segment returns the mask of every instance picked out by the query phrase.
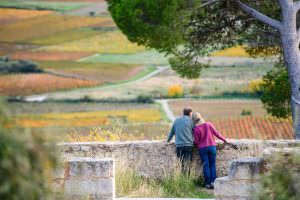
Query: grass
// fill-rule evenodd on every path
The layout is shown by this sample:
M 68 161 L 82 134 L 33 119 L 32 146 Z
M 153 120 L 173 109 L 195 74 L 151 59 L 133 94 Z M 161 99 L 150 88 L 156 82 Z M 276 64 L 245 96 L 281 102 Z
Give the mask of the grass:
M 70 78 L 59 77 L 47 74 L 17 74 L 13 75 L 0 75 L 0 95 L 8 96 L 12 96 L 29 95 L 41 93 L 51 92 L 59 90 L 64 90 L 85 87 L 91 87 L 100 84 L 98 81 L 89 81 Z
M 1 0 L 0 3 L 0 7 L 11 8 L 25 9 L 38 10 L 51 10 L 55 11 L 64 12 L 77 9 L 90 5 L 89 3 L 85 2 L 53 2 L 41 1 L 25 0 L 27 1 L 21 0 Z
M 168 65 L 168 59 L 163 55 L 153 50 L 151 51 L 147 51 L 130 55 L 118 54 L 98 54 L 81 59 L 80 61 L 85 62 L 90 62 L 115 63 L 134 64 L 155 65 Z
M 96 80 L 107 83 L 113 83 L 122 81 L 130 79 L 136 76 L 143 71 L 143 67 L 140 67 L 136 65 L 118 64 L 93 63 L 84 63 L 68 61 L 62 61 L 52 62 L 47 61 L 43 62 L 39 62 L 39 66 L 43 69 L 52 71 L 58 73 L 70 75 L 74 75 L 83 77 L 87 79 Z
M 69 52 L 83 52 L 81 51 L 88 52 L 100 53 L 115 54 L 130 54 L 139 52 L 144 51 L 145 48 L 137 45 L 128 41 L 128 39 L 122 33 L 118 31 L 114 31 L 110 32 L 105 31 L 95 36 L 69 42 L 64 43 L 59 45 L 55 45 L 38 49 L 41 51 L 46 51 Z
M 82 27 L 89 27 L 89 26 L 103 23 L 104 24 L 112 20 L 111 18 L 91 17 L 70 16 L 60 15 L 48 15 L 46 16 L 42 16 L 34 18 L 27 19 L 11 24 L 7 24 L 2 26 L 0 32 L 0 41 L 5 42 L 20 42 L 33 39 L 34 38 L 39 38 L 43 36 L 47 36 L 55 33 L 62 32 L 72 29 Z
M 81 29 L 77 29 L 69 30 L 64 32 L 56 33 L 44 37 L 38 38 L 36 38 L 25 42 L 27 42 L 32 44 L 41 45 L 54 45 L 72 41 L 80 40 L 81 39 L 86 38 L 100 34 L 100 31 L 98 31 L 88 28 L 79 28 Z
M 52 11 L 42 11 L 30 10 L 16 9 L 4 8 L 0 8 L 0 24 L 2 25 L 7 24 L 21 20 L 30 18 L 35 17 L 46 15 L 53 13 Z
M 180 167 L 177 167 L 171 174 L 167 174 L 160 180 L 153 179 L 149 178 L 147 179 L 143 177 L 136 171 L 132 168 L 126 166 L 126 164 L 122 164 L 122 168 L 117 168 L 116 173 L 116 193 L 118 197 L 143 198 L 192 198 L 213 198 L 213 195 L 199 187 L 199 177 L 198 179 L 194 173 L 189 177 L 183 175 L 180 171 Z

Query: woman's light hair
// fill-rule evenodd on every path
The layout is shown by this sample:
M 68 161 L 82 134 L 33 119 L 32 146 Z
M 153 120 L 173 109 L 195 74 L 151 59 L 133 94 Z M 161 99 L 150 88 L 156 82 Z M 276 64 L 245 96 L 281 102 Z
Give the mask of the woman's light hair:
M 201 124 L 205 122 L 205 120 L 204 120 L 199 112 L 193 112 L 192 118 L 195 124 Z

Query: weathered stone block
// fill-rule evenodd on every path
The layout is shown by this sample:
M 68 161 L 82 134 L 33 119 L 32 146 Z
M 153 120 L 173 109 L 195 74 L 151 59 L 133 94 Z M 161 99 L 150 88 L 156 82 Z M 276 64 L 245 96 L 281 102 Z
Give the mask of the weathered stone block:
M 249 180 L 233 180 L 228 177 L 223 177 L 221 178 L 217 178 L 214 185 L 215 186 L 214 193 L 216 199 L 223 199 L 221 200 L 228 199 L 251 199 L 251 194 L 255 191 L 258 186 L 258 182 Z
M 260 174 L 262 174 L 264 169 L 264 163 L 262 158 L 244 158 L 237 160 L 233 160 L 231 163 L 229 171 L 229 178 L 234 179 L 258 179 Z
M 73 158 L 67 161 L 65 173 L 64 192 L 66 199 L 86 199 L 109 200 L 114 198 L 115 192 L 115 182 L 114 178 L 115 173 L 114 162 L 112 159 L 108 159 L 90 158 L 88 157 L 82 158 Z
M 69 175 L 71 176 L 92 177 L 109 177 L 110 175 L 112 163 L 112 160 L 100 159 L 81 159 L 79 160 L 74 160 L 71 162 L 70 163 L 70 168 Z
M 67 194 L 80 195 L 86 196 L 87 195 L 96 195 L 107 194 L 111 194 L 114 192 L 113 187 L 113 180 L 112 178 L 93 180 L 91 179 L 87 180 L 77 179 L 71 178 L 65 181 L 65 193 Z

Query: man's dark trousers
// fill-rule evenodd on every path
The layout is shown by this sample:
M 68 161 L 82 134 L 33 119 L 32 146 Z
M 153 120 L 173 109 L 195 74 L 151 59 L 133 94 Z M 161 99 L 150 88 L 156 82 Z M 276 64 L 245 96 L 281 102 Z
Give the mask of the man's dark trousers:
M 190 175 L 191 161 L 192 161 L 193 147 L 191 146 L 183 146 L 181 147 L 176 147 L 176 151 L 177 157 L 180 161 L 181 163 L 182 172 L 186 175 Z

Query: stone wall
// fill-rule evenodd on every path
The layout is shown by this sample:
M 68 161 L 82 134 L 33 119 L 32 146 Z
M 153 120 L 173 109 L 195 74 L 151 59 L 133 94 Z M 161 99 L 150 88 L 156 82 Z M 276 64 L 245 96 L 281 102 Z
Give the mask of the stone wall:
M 62 143 L 58 145 L 64 159 L 69 159 L 79 157 L 106 158 L 114 158 L 116 162 L 116 167 L 124 167 L 126 166 L 135 169 L 142 174 L 146 176 L 160 178 L 165 174 L 175 169 L 177 161 L 175 153 L 175 146 L 173 143 L 167 144 L 161 141 L 137 141 L 133 142 L 112 142 L 102 143 L 98 142 L 76 143 Z M 235 149 L 230 146 L 225 146 L 218 142 L 217 149 L 217 173 L 219 177 L 228 175 L 230 161 L 236 159 L 247 157 L 261 157 L 264 149 L 271 147 L 291 147 L 300 146 L 300 142 L 293 140 L 276 140 L 272 141 L 252 140 L 230 140 L 239 148 Z M 194 154 L 194 163 L 196 167 L 196 171 L 200 174 L 202 173 L 202 167 L 196 148 Z

